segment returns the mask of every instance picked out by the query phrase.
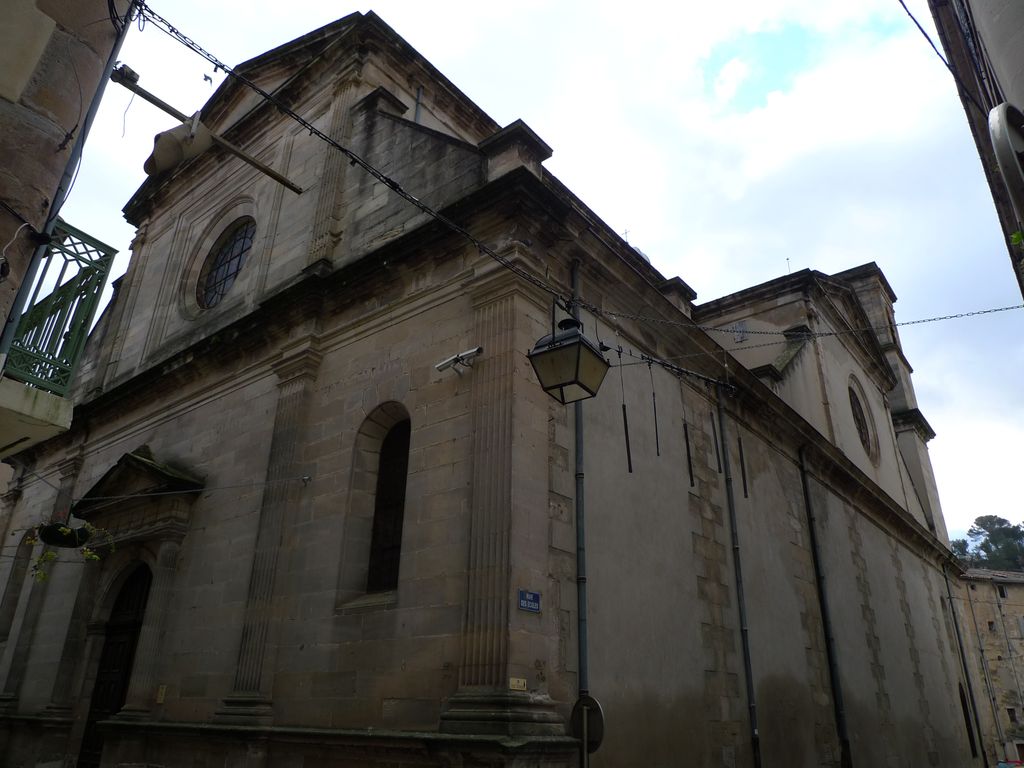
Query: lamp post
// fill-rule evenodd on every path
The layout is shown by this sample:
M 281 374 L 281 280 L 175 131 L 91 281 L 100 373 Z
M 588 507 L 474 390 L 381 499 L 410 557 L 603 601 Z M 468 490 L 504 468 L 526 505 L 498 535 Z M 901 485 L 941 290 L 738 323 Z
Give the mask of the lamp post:
M 600 348 L 584 336 L 575 304 L 572 317 L 562 320 L 555 329 L 553 306 L 552 311 L 552 333 L 540 339 L 528 356 L 543 390 L 564 405 L 574 404 L 577 565 L 578 669 L 578 699 L 573 709 L 570 724 L 573 735 L 580 739 L 580 765 L 585 768 L 589 763 L 589 754 L 598 748 L 603 738 L 604 720 L 600 704 L 589 693 L 587 639 L 587 600 L 586 581 L 582 401 L 595 396 L 609 368 Z M 578 261 L 573 267 L 572 276 L 574 297 L 578 289 Z

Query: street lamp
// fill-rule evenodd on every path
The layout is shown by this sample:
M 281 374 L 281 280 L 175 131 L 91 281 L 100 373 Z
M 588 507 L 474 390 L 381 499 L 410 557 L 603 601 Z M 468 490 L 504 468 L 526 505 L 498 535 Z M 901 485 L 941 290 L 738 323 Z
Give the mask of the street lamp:
M 528 356 L 543 390 L 564 405 L 596 396 L 598 390 L 610 366 L 598 346 L 583 336 L 581 323 L 576 318 L 565 318 L 558 323 L 558 329 L 538 341 Z

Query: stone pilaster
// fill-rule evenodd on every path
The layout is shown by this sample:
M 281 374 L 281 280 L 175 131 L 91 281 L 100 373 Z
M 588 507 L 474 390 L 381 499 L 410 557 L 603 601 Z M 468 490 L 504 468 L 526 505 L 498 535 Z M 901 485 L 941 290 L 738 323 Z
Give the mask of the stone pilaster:
M 343 153 L 327 147 L 319 187 L 307 265 L 312 265 L 320 261 L 330 262 L 332 251 L 342 237 L 342 218 L 338 207 L 348 162 Z M 328 135 L 342 143 L 347 144 L 346 128 L 357 85 L 353 80 L 345 79 L 335 91 L 331 100 L 330 117 Z
M 33 580 L 17 640 L 0 697 L 0 712 L 15 709 L 37 625 L 46 593 L 49 580 Z
M 270 687 L 264 665 L 271 625 L 272 600 L 286 512 L 297 503 L 300 483 L 290 482 L 297 475 L 306 413 L 321 356 L 313 339 L 307 338 L 286 349 L 274 369 L 278 379 L 279 391 L 266 477 L 267 482 L 261 506 L 240 646 L 237 659 L 233 691 L 224 701 L 224 706 L 217 714 L 222 718 L 267 719 L 270 715 Z
M 548 696 L 510 691 L 510 614 L 512 598 L 510 541 L 512 532 L 515 422 L 514 391 L 518 357 L 523 353 L 516 345 L 517 309 L 515 292 L 511 289 L 482 298 L 475 308 L 474 341 L 487 351 L 473 368 L 472 412 L 473 424 L 473 467 L 467 599 L 459 691 L 449 700 L 449 708 L 442 716 L 441 730 L 459 733 L 537 734 L 563 732 L 561 720 L 553 710 Z
M 80 580 L 74 605 L 63 645 L 57 673 L 47 710 L 56 715 L 70 714 L 74 697 L 76 674 L 85 655 L 88 633 L 88 622 L 93 609 L 100 571 L 98 567 L 86 567 Z
M 59 488 L 51 517 L 53 521 L 65 521 L 69 519 L 75 481 L 83 463 L 82 457 L 75 455 L 59 463 L 58 468 L 60 477 Z
M 33 580 L 14 650 L 0 697 L 0 710 L 15 708 L 30 653 L 34 640 L 38 621 L 46 595 L 49 579 Z M 58 466 L 60 476 L 58 489 L 51 515 L 51 520 L 64 522 L 68 520 L 75 481 L 82 464 L 80 456 L 73 456 L 61 462 Z M 54 561 L 49 568 L 59 567 L 59 561 Z M 48 548 L 43 546 L 40 555 Z
M 136 650 L 126 702 L 118 716 L 124 718 L 145 718 L 149 716 L 154 699 L 154 680 L 168 605 L 170 601 L 180 547 L 180 543 L 171 539 L 160 542 L 146 607 L 145 615 Z

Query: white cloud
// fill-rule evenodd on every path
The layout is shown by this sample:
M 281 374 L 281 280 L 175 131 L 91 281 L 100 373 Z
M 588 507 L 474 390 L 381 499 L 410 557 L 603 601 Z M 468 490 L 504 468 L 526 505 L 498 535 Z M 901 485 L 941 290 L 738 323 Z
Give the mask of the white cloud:
M 750 66 L 740 59 L 734 58 L 724 64 L 716 77 L 714 85 L 714 96 L 716 107 L 721 108 L 727 105 L 734 97 L 738 89 L 750 74 Z

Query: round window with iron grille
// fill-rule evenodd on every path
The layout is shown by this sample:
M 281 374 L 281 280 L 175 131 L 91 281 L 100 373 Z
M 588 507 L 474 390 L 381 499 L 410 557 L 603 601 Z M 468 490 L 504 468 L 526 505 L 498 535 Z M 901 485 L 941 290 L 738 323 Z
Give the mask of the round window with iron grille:
M 205 309 L 213 308 L 224 298 L 244 265 L 252 245 L 256 227 L 255 220 L 247 216 L 238 219 L 225 229 L 214 245 L 206 259 L 200 272 L 196 288 L 196 296 L 199 306 Z

